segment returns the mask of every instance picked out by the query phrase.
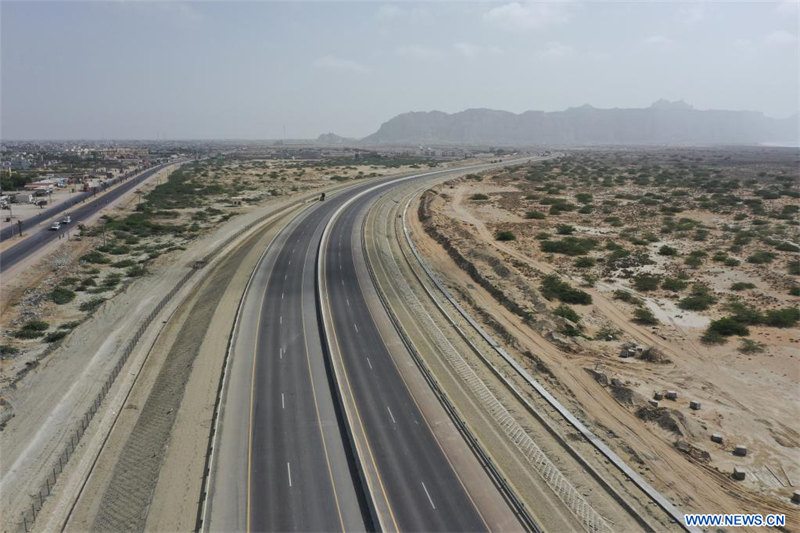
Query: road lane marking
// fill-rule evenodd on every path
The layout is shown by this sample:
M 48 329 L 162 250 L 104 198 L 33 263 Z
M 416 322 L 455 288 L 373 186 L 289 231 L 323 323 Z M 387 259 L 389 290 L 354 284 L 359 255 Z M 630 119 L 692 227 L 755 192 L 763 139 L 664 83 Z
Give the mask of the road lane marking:
M 366 358 L 369 368 L 371 369 L 373 368 L 370 361 L 369 357 Z
M 281 300 L 285 299 L 284 298 L 284 292 L 282 292 L 281 295 Z
M 354 327 L 357 334 L 358 333 L 358 329 L 357 324 L 354 323 Z
M 428 499 L 432 508 L 435 510 L 436 508 L 434 503 L 423 481 L 421 484 Z
M 284 279 L 285 280 L 287 280 L 288 274 L 285 274 Z
M 287 462 L 288 483 L 288 487 L 292 487 L 292 482 L 291 467 L 289 462 Z
M 282 314 L 279 318 L 279 324 L 282 324 Z
M 387 410 L 391 419 L 394 424 L 396 424 L 396 421 L 393 415 L 389 406 L 387 406 Z
M 281 393 L 281 399 L 282 409 L 285 409 L 285 402 L 284 393 Z

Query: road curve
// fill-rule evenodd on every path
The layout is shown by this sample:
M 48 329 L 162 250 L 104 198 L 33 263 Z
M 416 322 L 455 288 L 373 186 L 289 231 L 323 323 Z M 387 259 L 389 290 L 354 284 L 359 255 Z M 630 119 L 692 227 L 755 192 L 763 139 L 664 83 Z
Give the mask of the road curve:
M 315 275 L 316 253 L 323 231 L 332 216 L 345 202 L 381 183 L 373 181 L 348 189 L 314 205 L 295 218 L 273 241 L 258 264 L 244 296 L 232 341 L 230 364 L 223 390 L 219 427 L 214 446 L 215 459 L 210 476 L 203 530 L 305 531 L 373 530 L 367 495 L 358 478 L 354 456 L 343 433 L 343 415 L 338 411 L 334 385 L 322 348 L 316 305 Z M 331 229 L 337 246 L 328 248 L 328 283 L 339 288 L 328 297 L 337 319 L 334 326 L 347 356 L 345 363 L 387 493 L 400 530 L 487 530 L 486 526 L 416 407 L 392 362 L 367 309 L 356 279 L 350 248 L 352 235 L 361 234 L 355 223 L 358 212 L 381 192 L 374 189 L 347 208 Z M 486 165 L 445 171 L 454 174 L 490 167 Z M 405 178 L 420 179 L 445 173 L 440 171 Z

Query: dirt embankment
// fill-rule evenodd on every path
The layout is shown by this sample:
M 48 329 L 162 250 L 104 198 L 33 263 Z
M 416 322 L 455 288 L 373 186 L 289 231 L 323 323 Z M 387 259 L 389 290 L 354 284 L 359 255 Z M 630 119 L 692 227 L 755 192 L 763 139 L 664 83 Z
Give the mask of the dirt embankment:
M 597 433 L 611 438 L 611 443 L 634 463 L 642 466 L 653 483 L 690 508 L 788 512 L 795 520 L 797 510 L 787 502 L 800 477 L 797 458 L 800 438 L 791 421 L 798 413 L 794 397 L 798 372 L 797 329 L 751 324 L 750 337 L 761 350 L 748 353 L 734 343 L 716 344 L 701 339 L 709 323 L 743 308 L 736 301 L 778 311 L 791 305 L 792 277 L 752 261 L 751 257 L 772 245 L 775 264 L 789 264 L 797 258 L 790 245 L 782 245 L 775 236 L 752 232 L 738 237 L 738 248 L 725 233 L 727 225 L 742 219 L 741 208 L 731 207 L 726 214 L 701 203 L 712 201 L 690 191 L 669 202 L 669 197 L 611 206 L 623 196 L 638 198 L 664 194 L 665 188 L 636 188 L 619 178 L 619 187 L 597 187 L 570 176 L 578 170 L 591 175 L 593 154 L 588 159 L 544 169 L 535 166 L 453 181 L 424 194 L 416 216 L 430 243 L 420 243 L 455 294 L 510 345 L 527 365 L 548 370 L 551 376 L 541 376 L 575 409 L 592 419 Z M 540 251 L 542 241 L 561 241 L 568 236 L 594 240 L 586 254 L 572 255 Z M 545 297 L 541 282 L 554 274 L 568 288 L 590 296 L 566 303 L 573 295 L 557 284 L 555 296 Z M 696 294 L 711 294 L 714 305 L 704 312 L 678 307 Z M 664 204 L 678 205 L 684 216 L 680 221 L 648 211 L 652 203 L 664 213 Z M 793 228 L 777 219 L 772 231 L 790 243 L 796 239 Z M 782 176 L 784 162 L 768 161 L 756 170 Z M 608 157 L 597 181 L 609 175 L 631 173 L 628 168 L 612 168 Z M 764 210 L 782 217 L 790 202 L 779 199 Z M 649 324 L 634 318 L 641 309 L 655 310 L 656 323 Z M 768 183 L 749 184 L 758 198 L 771 197 Z M 729 477 L 734 467 L 747 470 L 745 482 L 735 482 Z M 724 168 L 718 174 L 747 175 L 751 169 Z M 729 289 L 735 282 L 752 283 L 753 289 L 743 292 Z M 537 178 L 550 172 L 558 177 L 561 187 Z M 749 446 L 747 457 L 732 454 L 736 443 Z M 658 254 L 662 245 L 677 249 L 676 257 Z M 558 202 L 574 204 L 563 211 L 547 209 Z M 669 390 L 677 391 L 675 401 L 658 396 Z M 747 199 L 748 187 L 741 188 L 746 206 L 760 205 Z M 652 280 L 656 278 L 656 290 L 639 290 Z M 724 436 L 722 445 L 711 441 L 712 433 Z M 497 239 L 502 231 L 512 232 L 515 238 Z M 581 201 L 593 206 L 577 212 Z

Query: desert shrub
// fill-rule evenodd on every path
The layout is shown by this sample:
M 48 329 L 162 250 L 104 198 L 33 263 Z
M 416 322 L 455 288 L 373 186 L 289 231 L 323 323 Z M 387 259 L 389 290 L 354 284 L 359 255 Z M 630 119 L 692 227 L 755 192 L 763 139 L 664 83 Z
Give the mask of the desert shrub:
M 96 250 L 91 250 L 93 251 L 88 252 L 80 257 L 80 261 L 91 263 L 100 264 L 105 264 L 110 263 L 110 259 L 100 252 Z
M 19 349 L 13 346 L 5 344 L 1 345 L 0 346 L 0 356 L 4 356 L 15 355 L 19 353 Z
M 575 260 L 574 264 L 576 268 L 589 268 L 593 267 L 596 263 L 596 259 L 589 257 L 580 257 Z
M 634 321 L 641 324 L 648 325 L 654 325 L 659 323 L 658 319 L 655 316 L 649 309 L 643 308 L 638 308 L 634 310 Z
M 624 225 L 624 224 L 620 218 L 616 216 L 610 216 L 603 219 L 603 221 L 614 227 L 620 227 Z
M 723 251 L 717 251 L 712 257 L 712 261 L 717 262 L 724 263 L 729 257 L 727 253 Z
M 789 288 L 788 294 L 794 296 L 800 296 L 800 285 L 795 285 Z
M 516 235 L 511 231 L 504 230 L 506 231 L 498 231 L 495 235 L 495 239 L 499 241 L 512 241 L 516 240 Z
M 800 319 L 800 309 L 797 307 L 791 307 L 778 310 L 770 310 L 765 312 L 763 321 L 765 325 L 782 328 L 794 327 Z
M 67 303 L 71 301 L 75 298 L 76 294 L 71 290 L 67 289 L 63 287 L 56 287 L 51 291 L 50 296 L 51 300 L 58 305 L 62 305 Z
M 685 281 L 680 279 L 674 278 L 667 278 L 662 281 L 661 287 L 662 289 L 673 292 L 679 292 L 685 289 L 689 284 Z
M 73 329 L 82 323 L 79 321 L 70 321 L 72 322 L 67 322 L 62 324 L 57 327 L 60 329 L 64 329 L 69 330 Z
M 680 309 L 695 311 L 700 311 L 705 310 L 715 304 L 717 300 L 710 292 L 707 286 L 700 284 L 694 284 L 690 295 L 680 300 L 677 305 Z
M 557 224 L 556 229 L 556 233 L 560 235 L 572 235 L 575 231 L 575 227 L 571 225 L 567 224 Z
M 578 202 L 582 204 L 588 204 L 592 202 L 593 198 L 592 194 L 590 193 L 579 193 L 575 195 L 575 197 Z
M 474 201 L 482 201 L 487 200 L 490 198 L 486 195 L 481 193 L 476 193 L 472 195 L 471 194 L 470 199 Z
M 735 282 L 730 286 L 730 290 L 735 291 L 740 291 L 752 289 L 756 288 L 755 284 L 748 282 Z
M 28 339 L 37 338 L 43 336 L 45 331 L 49 328 L 49 323 L 39 320 L 33 320 L 26 323 L 18 330 L 13 333 L 13 336 L 17 338 Z
M 661 280 L 660 276 L 648 274 L 637 274 L 633 279 L 633 283 L 636 290 L 641 291 L 650 291 L 658 289 Z
M 586 204 L 581 207 L 577 212 L 581 214 L 591 214 L 594 210 L 593 206 L 590 204 Z
M 693 255 L 689 255 L 691 256 L 686 257 L 683 263 L 692 268 L 697 268 L 703 264 L 703 261 L 701 257 Z
M 749 336 L 749 330 L 746 325 L 740 322 L 735 317 L 723 317 L 710 323 L 707 329 L 710 332 L 717 333 L 723 337 L 736 336 Z
M 543 296 L 549 300 L 556 298 L 562 302 L 573 304 L 588 305 L 592 303 L 592 298 L 588 293 L 572 287 L 567 283 L 560 280 L 557 275 L 551 274 L 543 278 L 540 287 Z
M 658 253 L 659 255 L 666 256 L 677 256 L 679 251 L 675 248 L 667 245 L 664 245 L 659 248 Z
M 79 308 L 81 311 L 88 312 L 92 311 L 99 307 L 106 299 L 98 297 L 84 302 L 79 305 Z
M 612 327 L 608 326 L 602 326 L 597 332 L 594 337 L 594 340 L 599 340 L 608 341 L 615 340 L 618 338 L 620 331 Z
M 718 332 L 707 329 L 701 337 L 701 341 L 706 344 L 724 344 L 727 342 L 727 338 L 723 335 Z
M 557 253 L 570 256 L 585 255 L 597 245 L 597 240 L 587 238 L 565 237 L 564 239 L 558 240 L 545 240 L 540 243 L 541 250 L 547 253 Z
M 798 276 L 800 275 L 800 261 L 794 260 L 796 261 L 789 261 L 787 264 L 787 273 L 791 275 Z
M 800 247 L 790 243 L 782 241 L 775 245 L 775 249 L 780 251 L 795 252 L 800 251 Z
M 527 211 L 525 215 L 526 220 L 527 219 L 534 219 L 538 220 L 545 219 L 547 215 L 539 211 Z
M 775 259 L 776 255 L 772 252 L 763 250 L 756 252 L 747 257 L 747 262 L 754 264 L 766 264 L 770 263 Z
M 66 330 L 57 330 L 59 331 L 54 331 L 47 334 L 44 338 L 44 342 L 51 343 L 59 340 L 66 336 L 70 332 Z
M 580 322 L 580 315 L 574 310 L 567 305 L 561 304 L 553 311 L 554 314 L 561 317 L 576 323 Z
M 136 277 L 141 276 L 147 273 L 146 268 L 142 265 L 135 265 L 126 269 L 126 277 Z
M 618 289 L 613 292 L 613 298 L 634 305 L 642 305 L 643 301 L 632 293 L 628 291 Z
M 730 267 L 734 267 L 739 265 L 740 261 L 734 258 L 729 257 L 724 261 L 724 265 Z
M 743 338 L 739 347 L 738 351 L 744 354 L 760 353 L 764 351 L 767 346 L 763 343 L 751 339 Z
M 116 268 L 126 268 L 132 266 L 136 264 L 134 260 L 129 259 L 125 259 L 125 260 L 118 261 L 110 265 Z
M 744 325 L 758 325 L 764 321 L 764 317 L 757 309 L 742 302 L 734 300 L 725 305 L 726 311 L 730 312 L 733 319 Z

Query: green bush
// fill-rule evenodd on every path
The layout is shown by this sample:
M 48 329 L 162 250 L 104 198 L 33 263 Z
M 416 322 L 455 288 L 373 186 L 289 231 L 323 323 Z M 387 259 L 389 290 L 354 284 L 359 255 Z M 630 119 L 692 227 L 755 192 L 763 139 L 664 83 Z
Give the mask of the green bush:
M 619 289 L 614 291 L 613 296 L 614 299 L 622 301 L 629 303 L 633 305 L 642 305 L 643 301 L 632 293 L 624 290 Z
M 725 309 L 732 314 L 732 318 L 741 324 L 746 325 L 756 325 L 761 324 L 764 320 L 764 316 L 756 309 L 740 301 L 732 301 L 725 305 Z
M 743 324 L 733 317 L 724 317 L 722 318 L 711 322 L 707 329 L 708 332 L 716 333 L 724 337 L 735 336 L 749 336 L 749 330 L 745 324 Z
M 707 309 L 716 303 L 716 298 L 711 294 L 709 289 L 705 285 L 699 284 L 695 284 L 690 295 L 682 299 L 678 302 L 677 306 L 683 310 L 700 311 Z
M 747 257 L 747 262 L 754 264 L 766 264 L 770 263 L 775 259 L 776 255 L 775 253 L 763 250 L 754 253 Z
M 15 355 L 19 353 L 19 349 L 10 345 L 4 344 L 0 346 L 0 356 L 4 356 Z
M 93 250 L 85 254 L 80 257 L 80 261 L 91 263 L 100 264 L 105 264 L 110 263 L 110 259 L 103 254 L 96 250 Z
M 596 259 L 589 257 L 580 257 L 575 260 L 574 264 L 576 268 L 589 268 L 593 267 L 596 263 Z
M 576 323 L 580 322 L 580 315 L 575 311 L 567 305 L 561 304 L 553 311 L 554 314 L 561 317 Z
M 147 272 L 146 268 L 142 265 L 134 265 L 126 270 L 126 277 L 138 277 L 146 274 Z
M 673 292 L 679 292 L 685 289 L 689 284 L 685 281 L 680 279 L 674 278 L 665 278 L 661 285 L 662 289 Z
M 61 287 L 56 287 L 51 291 L 50 296 L 51 300 L 58 305 L 62 305 L 68 303 L 74 299 L 76 295 L 74 291 Z
M 659 323 L 658 319 L 655 316 L 649 309 L 642 308 L 638 308 L 634 310 L 634 321 L 646 325 L 654 325 Z
M 768 326 L 783 328 L 794 327 L 800 319 L 800 310 L 797 306 L 783 309 L 766 311 L 764 318 L 764 324 Z
M 724 261 L 724 265 L 730 267 L 734 267 L 739 265 L 740 261 L 734 258 L 729 257 Z
M 13 333 L 13 336 L 17 338 L 28 339 L 37 338 L 43 336 L 45 331 L 49 328 L 49 324 L 43 321 L 38 320 L 34 320 L 26 323 L 18 330 Z
M 636 290 L 641 291 L 650 291 L 658 289 L 661 280 L 660 276 L 648 274 L 637 274 L 633 279 L 633 283 Z
M 44 342 L 51 343 L 59 340 L 66 336 L 70 332 L 66 330 L 59 330 L 52 332 L 48 333 L 44 338 Z
M 756 288 L 755 284 L 748 282 L 737 282 L 730 285 L 730 290 L 735 291 L 740 291 L 752 289 Z
M 688 258 L 687 256 L 683 263 L 692 268 L 697 268 L 703 264 L 703 260 L 699 257 L 694 255 L 690 255 Z
M 789 261 L 787 264 L 787 270 L 788 274 L 796 276 L 800 276 L 800 261 Z
M 745 338 L 743 338 L 740 347 L 739 345 L 738 351 L 744 354 L 760 353 L 764 351 L 766 347 L 764 343 Z
M 116 268 L 125 268 L 130 267 L 136 264 L 134 260 L 130 259 L 125 259 L 116 262 L 111 265 L 112 266 Z
M 486 195 L 481 193 L 476 193 L 472 195 L 471 194 L 470 199 L 474 201 L 482 201 L 487 200 L 490 198 Z
M 536 219 L 538 220 L 545 219 L 547 215 L 539 211 L 527 211 L 525 215 L 526 220 L 527 219 Z
M 62 329 L 71 330 L 78 326 L 82 322 L 78 321 L 73 321 L 65 323 L 64 323 L 58 326 L 60 327 L 57 328 Z
M 512 241 L 516 240 L 516 235 L 511 231 L 498 231 L 495 235 L 495 239 L 499 241 Z
M 679 251 L 675 248 L 667 245 L 664 245 L 659 248 L 658 253 L 659 255 L 666 256 L 677 256 Z
M 551 300 L 555 298 L 565 303 L 587 305 L 592 303 L 591 295 L 578 289 L 573 288 L 567 283 L 560 280 L 556 274 L 550 274 L 542 279 L 540 287 L 542 294 L 546 299 Z
M 82 311 L 89 312 L 94 310 L 100 306 L 106 300 L 103 298 L 94 298 L 84 302 L 79 305 L 79 309 Z
M 558 240 L 545 240 L 540 243 L 540 247 L 543 252 L 550 253 L 556 253 L 570 256 L 585 255 L 597 245 L 597 240 L 587 238 L 565 237 L 564 239 Z
M 567 224 L 560 224 L 562 223 L 556 225 L 556 233 L 560 235 L 572 235 L 575 231 L 575 227 L 571 225 Z

